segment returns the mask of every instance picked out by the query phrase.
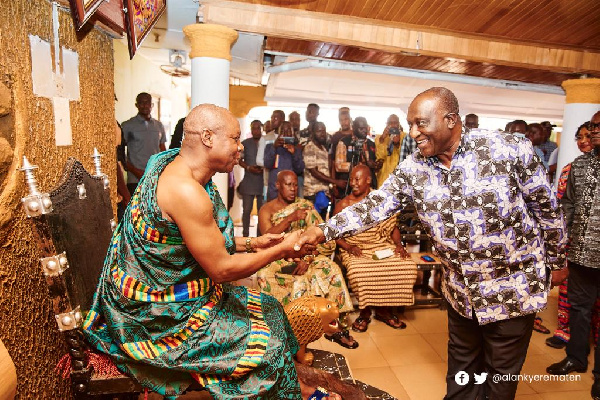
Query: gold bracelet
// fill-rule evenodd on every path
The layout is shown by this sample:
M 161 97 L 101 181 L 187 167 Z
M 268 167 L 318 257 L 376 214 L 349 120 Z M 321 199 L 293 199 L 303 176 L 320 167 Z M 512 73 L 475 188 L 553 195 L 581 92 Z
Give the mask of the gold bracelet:
M 245 246 L 247 254 L 248 253 L 250 253 L 254 252 L 251 241 L 251 238 L 249 237 L 247 238 L 246 239 Z

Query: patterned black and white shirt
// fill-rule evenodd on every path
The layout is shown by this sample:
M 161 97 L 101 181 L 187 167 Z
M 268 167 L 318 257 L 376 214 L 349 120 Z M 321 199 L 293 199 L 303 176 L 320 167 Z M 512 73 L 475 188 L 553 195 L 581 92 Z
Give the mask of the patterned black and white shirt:
M 512 135 L 489 131 L 477 130 L 463 133 L 460 145 L 453 157 L 450 168 L 446 168 L 436 157 L 426 158 L 417 151 L 400 164 L 378 190 L 372 192 L 362 201 L 344 210 L 321 226 L 327 240 L 348 236 L 361 232 L 399 212 L 408 203 L 413 202 L 421 220 L 427 228 L 435 249 L 443 263 L 442 291 L 451 306 L 464 317 L 472 319 L 473 312 L 481 325 L 537 312 L 545 307 L 550 286 L 550 269 L 560 269 L 564 267 L 566 237 L 563 217 L 541 161 L 534 151 L 530 141 L 520 139 Z
M 569 238 L 570 242 L 568 254 L 568 259 L 572 262 L 591 268 L 600 268 L 600 159 L 595 150 L 577 157 L 572 163 L 565 192 L 561 200 L 561 204 L 569 230 Z

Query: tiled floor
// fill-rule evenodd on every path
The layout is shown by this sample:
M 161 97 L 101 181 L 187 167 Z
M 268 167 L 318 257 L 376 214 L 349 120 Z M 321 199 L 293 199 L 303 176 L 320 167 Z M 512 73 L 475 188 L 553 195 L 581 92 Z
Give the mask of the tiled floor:
M 361 345 L 357 349 L 349 350 L 322 338 L 310 346 L 340 353 L 346 357 L 355 378 L 387 391 L 399 399 L 426 400 L 443 398 L 445 391 L 445 379 L 447 364 L 447 313 L 436 308 L 410 308 L 405 314 L 406 330 L 392 330 L 382 322 L 373 320 L 366 333 L 352 333 Z M 580 382 L 521 382 L 518 387 L 516 399 L 520 400 L 563 399 L 575 400 L 580 399 L 590 399 L 590 389 L 593 382 L 591 370 L 594 361 L 590 361 L 590 372 L 582 374 Z M 564 351 L 551 348 L 545 345 L 544 341 L 550 335 L 544 335 L 534 331 L 522 373 L 527 374 L 546 374 L 545 370 L 548 365 L 564 358 Z M 548 308 L 540 314 L 549 330 L 556 328 L 557 289 L 551 292 Z M 357 315 L 351 315 L 350 320 L 354 319 Z

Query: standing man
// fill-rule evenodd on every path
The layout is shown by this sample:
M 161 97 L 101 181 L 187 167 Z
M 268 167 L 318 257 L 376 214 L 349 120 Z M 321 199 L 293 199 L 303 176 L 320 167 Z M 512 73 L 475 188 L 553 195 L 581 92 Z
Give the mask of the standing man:
M 300 114 L 296 111 L 294 111 L 290 113 L 288 118 L 290 123 L 291 123 L 293 132 L 294 134 L 297 138 L 299 141 L 300 123 Z
M 551 374 L 564 375 L 573 371 L 586 372 L 588 363 L 590 323 L 592 310 L 597 299 L 600 295 L 600 136 L 600 111 L 595 113 L 588 125 L 593 150 L 578 157 L 572 162 L 565 191 L 561 202 L 569 232 L 569 249 L 568 253 L 569 271 L 567 297 L 571 305 L 569 320 L 570 339 L 566 347 L 566 358 L 548 367 L 547 372 Z M 600 348 L 596 346 L 594 354 L 594 382 L 591 392 L 593 399 L 600 399 Z
M 252 137 L 247 139 L 242 142 L 243 148 L 239 164 L 245 171 L 244 176 L 238 188 L 239 193 L 242 195 L 242 204 L 243 210 L 242 214 L 243 236 L 248 238 L 249 234 L 250 216 L 253 206 L 256 197 L 257 210 L 260 210 L 263 202 L 263 191 L 264 187 L 263 168 L 256 163 L 256 157 L 258 149 L 258 144 L 262 136 L 262 123 L 258 119 L 251 122 L 251 131 Z M 261 234 L 257 232 L 257 237 Z
M 550 141 L 550 137 L 553 129 L 556 125 L 551 124 L 549 121 L 544 121 L 540 123 L 540 124 L 543 129 L 543 139 L 541 143 L 535 146 L 540 149 L 544 156 L 544 163 L 548 164 L 553 151 L 558 147 L 556 143 L 552 141 Z
M 311 135 L 314 130 L 314 125 L 317 121 L 319 114 L 320 109 L 319 105 L 314 103 L 310 103 L 307 107 L 305 114 L 305 118 L 308 123 L 308 126 L 299 132 L 299 143 L 304 147 L 310 140 Z
M 264 160 L 264 154 L 266 146 L 273 143 L 279 134 L 281 125 L 285 120 L 285 113 L 281 110 L 273 110 L 271 117 L 267 128 L 267 123 L 265 123 L 265 130 L 266 134 L 262 136 L 259 142 L 256 159 L 257 165 L 261 167 L 265 167 Z M 263 195 L 265 199 L 267 195 L 266 190 L 267 186 L 268 188 L 269 172 L 268 168 L 265 168 L 263 174 L 265 191 Z
M 329 201 L 335 189 L 345 190 L 346 182 L 342 180 L 336 180 L 330 176 L 329 167 L 329 159 L 326 147 L 327 134 L 325 125 L 321 122 L 316 122 L 312 139 L 305 147 L 303 151 L 303 157 L 305 166 L 304 191 L 304 198 L 312 202 L 323 219 L 325 219 L 329 205 Z
M 301 146 L 295 143 L 295 138 L 293 134 L 291 125 L 288 121 L 284 121 L 281 127 L 280 133 L 274 143 L 267 145 L 265 149 L 264 162 L 264 167 L 269 170 L 269 174 L 267 192 L 267 200 L 272 200 L 277 198 L 277 176 L 280 171 L 286 170 L 290 170 L 297 174 L 302 173 L 305 167 L 303 159 L 302 150 Z
M 148 161 L 151 156 L 165 150 L 166 137 L 164 128 L 161 122 L 151 117 L 151 111 L 153 106 L 151 94 L 143 92 L 136 96 L 136 107 L 139 113 L 134 117 L 126 121 L 122 124 L 123 138 L 127 153 L 127 185 L 129 192 L 133 195 L 138 183 L 144 172 Z
M 465 122 L 464 124 L 466 128 L 471 129 L 477 129 L 479 126 L 478 120 L 478 116 L 475 114 L 467 114 L 465 117 Z
M 392 114 L 388 117 L 386 126 L 382 134 L 377 137 L 375 141 L 376 145 L 376 154 L 377 160 L 382 160 L 382 167 L 377 174 L 377 180 L 379 185 L 381 185 L 398 164 L 400 155 L 400 146 L 406 134 L 399 122 L 399 118 L 396 114 Z
M 367 165 L 371 171 L 372 181 L 371 183 L 373 188 L 377 188 L 377 182 L 376 173 L 381 167 L 383 163 L 377 160 L 375 142 L 366 139 L 369 131 L 369 126 L 365 117 L 357 117 L 353 122 L 353 135 L 344 137 L 339 141 L 336 147 L 335 166 L 337 178 L 346 181 L 345 189 L 340 192 L 340 198 L 344 197 L 350 192 L 349 177 L 353 167 L 361 163 Z
M 564 277 L 564 251 L 566 239 L 564 222 L 556 198 L 530 142 L 497 132 L 477 130 L 469 132 L 462 129 L 457 98 L 449 89 L 436 87 L 419 94 L 409 106 L 407 120 L 411 137 L 416 141 L 419 150 L 399 165 L 378 190 L 373 191 L 363 200 L 343 210 L 320 227 L 309 228 L 297 244 L 342 238 L 362 232 L 394 215 L 410 203 L 414 204 L 443 264 L 442 292 L 448 303 L 448 346 L 447 399 L 473 399 L 477 398 L 510 399 L 514 397 L 518 381 L 496 382 L 489 378 L 483 385 L 474 385 L 474 374 L 519 374 L 525 358 L 534 323 L 535 313 L 545 307 L 550 286 L 550 269 L 553 281 L 560 282 Z M 467 374 L 469 378 L 466 385 L 459 385 L 460 378 L 466 379 Z

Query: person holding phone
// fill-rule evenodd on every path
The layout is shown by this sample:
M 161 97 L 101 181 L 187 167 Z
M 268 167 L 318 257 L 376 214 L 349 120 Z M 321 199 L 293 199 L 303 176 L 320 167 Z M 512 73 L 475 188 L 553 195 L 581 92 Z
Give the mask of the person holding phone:
M 269 176 L 267 194 L 267 201 L 274 200 L 278 196 L 277 185 L 277 176 L 280 171 L 286 170 L 290 170 L 297 174 L 303 173 L 305 166 L 303 159 L 303 152 L 301 147 L 297 142 L 290 122 L 284 121 L 281 126 L 281 131 L 273 143 L 266 146 L 264 154 L 264 167 L 269 169 Z
M 377 181 L 379 185 L 381 185 L 398 164 L 400 157 L 400 146 L 403 140 L 406 135 L 399 121 L 399 117 L 395 114 L 391 114 L 388 118 L 386 126 L 382 134 L 377 137 L 375 141 L 376 147 L 376 158 L 382 165 L 381 169 L 377 172 Z

